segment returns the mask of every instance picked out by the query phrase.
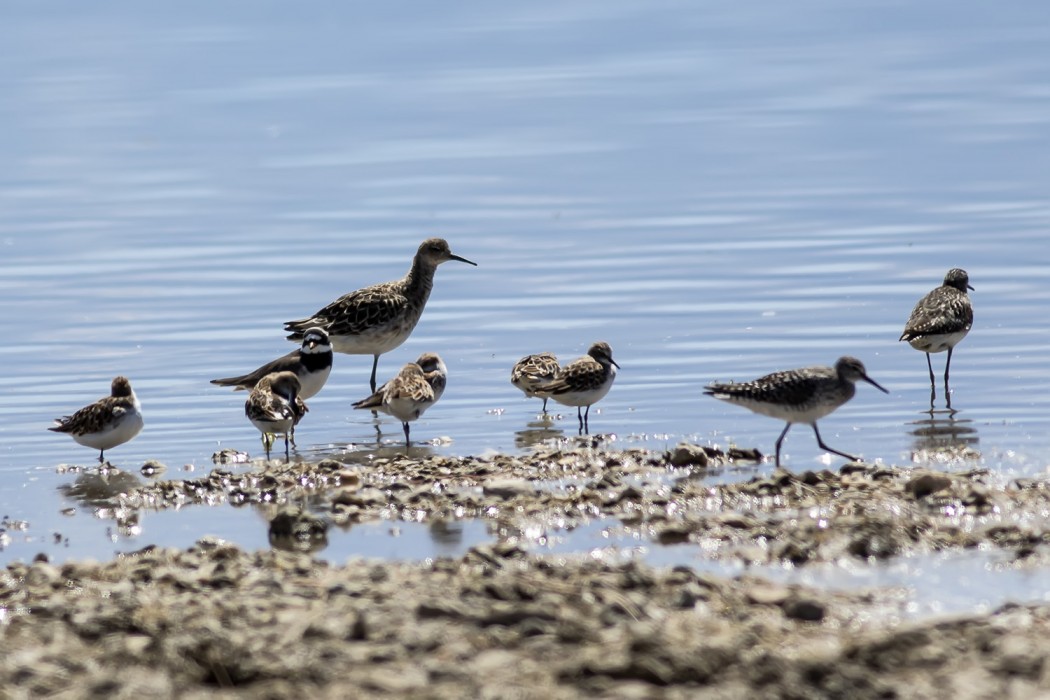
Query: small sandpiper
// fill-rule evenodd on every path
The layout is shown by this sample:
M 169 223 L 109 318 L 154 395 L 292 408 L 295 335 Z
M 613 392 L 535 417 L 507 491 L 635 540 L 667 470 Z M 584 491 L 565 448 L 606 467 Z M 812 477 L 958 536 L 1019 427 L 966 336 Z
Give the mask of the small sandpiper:
M 299 396 L 301 385 L 295 373 L 290 371 L 282 371 L 269 374 L 260 379 L 251 391 L 245 404 L 245 414 L 254 426 L 260 431 L 267 458 L 269 460 L 271 448 L 278 434 L 283 435 L 286 449 L 286 459 L 290 458 L 289 441 L 296 425 L 308 409 Z
M 434 402 L 436 403 L 441 397 L 447 385 L 448 370 L 445 364 L 441 358 L 437 353 L 428 352 L 424 352 L 417 358 L 416 363 L 423 370 L 425 378 L 433 390 L 435 395 Z
M 589 431 L 589 407 L 602 399 L 609 391 L 615 379 L 619 365 L 613 360 L 610 345 L 602 340 L 591 345 L 586 355 L 570 362 L 560 369 L 557 375 L 546 387 L 546 393 L 557 402 L 564 405 L 577 407 L 580 433 Z M 581 407 L 586 407 L 586 412 L 581 411 Z
M 827 446 L 823 441 L 817 427 L 817 420 L 830 414 L 853 397 L 856 390 L 855 383 L 861 379 L 886 393 L 890 393 L 869 377 L 861 361 L 853 357 L 845 356 L 838 359 L 834 367 L 818 366 L 775 372 L 750 382 L 738 383 L 716 383 L 705 387 L 705 394 L 746 408 L 757 413 L 786 421 L 786 425 L 776 442 L 775 464 L 779 468 L 782 442 L 793 423 L 805 423 L 811 426 L 822 449 L 854 461 L 858 458 Z
M 51 431 L 70 434 L 77 443 L 100 451 L 99 461 L 104 462 L 104 451 L 128 442 L 140 433 L 144 424 L 141 407 L 128 379 L 122 375 L 112 379 L 110 395 L 78 410 L 73 414 L 55 420 L 56 425 L 47 428 Z
M 426 353 L 419 358 L 431 366 L 428 355 L 435 359 L 437 367 L 427 372 L 416 362 L 406 364 L 394 378 L 384 384 L 372 395 L 353 404 L 353 408 L 383 411 L 401 421 L 406 441 L 406 446 L 411 444 L 409 423 L 421 417 L 426 410 L 436 402 L 443 392 L 447 379 L 444 364 L 436 354 Z
M 547 390 L 548 385 L 555 379 L 560 368 L 557 358 L 552 352 L 541 353 L 528 355 L 520 359 L 514 366 L 511 373 L 511 383 L 520 390 L 528 397 L 537 397 L 543 400 L 543 413 L 547 414 L 547 404 L 550 394 Z
M 301 348 L 274 360 L 245 375 L 211 380 L 211 383 L 221 386 L 232 386 L 236 390 L 251 390 L 266 375 L 277 372 L 292 371 L 300 381 L 301 388 L 297 396 L 304 400 L 312 398 L 323 388 L 331 372 L 333 356 L 332 346 L 325 330 L 315 327 L 307 330 L 303 335 Z
M 285 330 L 291 332 L 287 339 L 299 341 L 310 327 L 321 327 L 329 333 L 333 349 L 337 352 L 348 354 L 373 354 L 373 365 L 370 380 L 371 392 L 376 392 L 376 375 L 379 356 L 396 348 L 409 337 L 420 318 L 432 289 L 435 271 L 442 262 L 454 260 L 477 266 L 474 262 L 453 254 L 447 242 L 439 237 L 423 241 L 414 257 L 411 268 L 402 279 L 370 286 L 347 294 L 329 304 L 310 317 L 285 323 Z
M 942 284 L 925 295 L 915 306 L 899 340 L 906 341 L 914 348 L 926 353 L 931 385 L 931 405 L 935 395 L 935 379 L 930 354 L 947 350 L 947 359 L 944 374 L 945 395 L 949 392 L 949 372 L 953 349 L 970 331 L 973 320 L 973 309 L 967 290 L 973 290 L 966 271 L 954 267 L 946 273 Z

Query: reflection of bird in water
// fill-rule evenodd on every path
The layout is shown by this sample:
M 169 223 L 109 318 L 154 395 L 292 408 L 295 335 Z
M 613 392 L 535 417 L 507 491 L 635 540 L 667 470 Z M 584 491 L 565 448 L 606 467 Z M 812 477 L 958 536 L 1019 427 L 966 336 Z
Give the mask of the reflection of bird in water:
M 328 546 L 327 533 L 329 525 L 326 520 L 300 508 L 290 507 L 280 511 L 269 521 L 268 538 L 272 547 L 280 550 L 306 553 L 320 550 Z
M 525 428 L 515 432 L 515 446 L 520 449 L 535 446 L 552 439 L 561 439 L 564 435 L 563 430 L 554 426 L 553 418 L 549 414 L 545 414 L 538 419 L 527 423 Z
M 429 533 L 434 543 L 440 548 L 453 548 L 462 543 L 464 534 L 463 522 L 438 518 L 431 521 L 429 528 Z
M 974 449 L 979 443 L 979 435 L 971 420 L 957 418 L 957 410 L 942 413 L 924 412 L 925 418 L 909 423 L 912 428 L 909 432 L 915 439 L 913 445 L 913 454 L 919 455 L 924 453 L 929 456 L 938 454 L 953 457 L 960 456 L 961 450 Z
M 115 469 L 102 469 L 78 475 L 73 484 L 59 486 L 59 491 L 67 498 L 73 500 L 82 505 L 90 507 L 113 507 L 119 505 L 116 498 L 142 487 L 142 482 L 135 474 Z

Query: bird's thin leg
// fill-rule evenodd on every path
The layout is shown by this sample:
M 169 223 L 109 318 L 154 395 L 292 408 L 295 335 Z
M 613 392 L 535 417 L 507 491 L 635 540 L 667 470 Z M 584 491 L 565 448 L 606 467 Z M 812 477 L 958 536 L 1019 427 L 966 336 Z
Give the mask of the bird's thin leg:
M 584 422 L 584 428 L 585 434 L 589 434 L 589 410 L 590 406 L 587 406 L 583 416 Z
M 284 434 L 284 438 L 286 449 L 286 462 L 291 460 L 290 459 L 289 434 L 289 431 Z
M 952 358 L 953 348 L 948 348 L 946 366 L 944 374 L 944 384 L 945 394 L 947 395 L 949 391 L 949 377 L 950 363 Z
M 935 376 L 932 367 L 932 363 L 930 353 L 926 353 L 926 358 L 928 363 L 928 367 L 931 384 L 932 387 L 935 383 Z
M 104 462 L 104 450 L 100 450 L 99 458 L 99 462 L 102 463 Z
M 373 394 L 376 389 L 376 379 L 378 363 L 380 355 L 375 353 L 374 357 L 370 380 L 370 387 Z
M 852 461 L 859 461 L 859 458 L 849 454 L 834 449 L 828 446 L 824 443 L 817 427 L 815 421 L 812 426 L 817 439 L 818 445 L 821 449 L 846 458 Z
M 403 428 L 406 440 L 406 447 L 410 445 L 410 428 L 408 422 L 403 422 Z
M 291 430 L 291 435 L 290 437 L 292 446 L 297 447 L 294 437 L 295 430 L 294 425 Z
M 583 431 L 584 423 L 583 416 L 581 407 L 578 407 L 579 432 L 581 435 Z
M 547 404 L 548 398 L 544 398 L 543 401 L 543 407 L 542 411 L 545 416 L 547 413 Z
M 792 424 L 789 421 L 775 443 L 775 466 L 780 467 L 780 456 L 782 443 Z

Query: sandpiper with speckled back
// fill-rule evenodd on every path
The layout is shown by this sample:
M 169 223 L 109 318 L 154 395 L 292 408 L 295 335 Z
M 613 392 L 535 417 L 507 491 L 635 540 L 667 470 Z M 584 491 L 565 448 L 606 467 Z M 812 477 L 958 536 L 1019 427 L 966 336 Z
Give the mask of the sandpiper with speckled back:
M 285 323 L 285 330 L 290 331 L 289 340 L 301 341 L 306 330 L 317 326 L 328 332 L 334 351 L 346 354 L 370 354 L 374 357 L 369 387 L 376 392 L 376 375 L 379 357 L 401 345 L 411 334 L 421 316 L 432 289 L 435 271 L 440 264 L 453 259 L 476 267 L 476 263 L 452 253 L 448 243 L 441 238 L 431 238 L 422 242 L 415 255 L 410 270 L 402 279 L 366 287 L 347 294 L 332 302 L 310 317 Z
M 550 394 L 547 390 L 547 386 L 555 379 L 560 368 L 557 358 L 553 353 L 546 352 L 531 354 L 520 359 L 514 366 L 511 373 L 511 383 L 524 393 L 526 397 L 537 397 L 543 400 L 543 413 L 547 414 L 547 404 Z
M 616 377 L 619 366 L 613 359 L 611 347 L 604 340 L 591 344 L 587 354 L 570 362 L 561 368 L 555 378 L 544 388 L 550 397 L 563 405 L 577 407 L 580 433 L 589 432 L 589 410 L 592 405 L 602 399 L 609 391 Z
M 283 435 L 286 449 L 286 460 L 290 457 L 289 443 L 296 425 L 308 409 L 299 396 L 301 385 L 295 373 L 290 371 L 283 371 L 264 375 L 251 391 L 245 403 L 245 414 L 253 425 L 260 431 L 268 460 L 276 435 Z
M 406 445 L 410 445 L 410 422 L 416 420 L 442 396 L 447 380 L 447 371 L 444 363 L 436 353 L 424 353 L 414 362 L 406 364 L 395 377 L 385 383 L 370 396 L 353 404 L 353 408 L 381 411 L 398 419 L 402 424 Z
M 705 394 L 727 402 L 745 407 L 754 412 L 788 422 L 775 444 L 775 464 L 779 468 L 782 442 L 793 423 L 805 423 L 811 426 L 822 449 L 854 461 L 858 458 L 830 447 L 824 443 L 817 427 L 817 421 L 833 412 L 855 395 L 857 381 L 864 381 L 886 393 L 890 393 L 869 377 L 861 361 L 845 355 L 837 361 L 834 367 L 816 366 L 776 372 L 748 382 L 738 383 L 715 383 L 705 387 Z
M 943 379 L 946 397 L 949 391 L 949 372 L 953 349 L 970 331 L 973 320 L 973 309 L 967 290 L 973 290 L 966 271 L 954 267 L 946 273 L 942 284 L 931 291 L 916 304 L 899 340 L 906 341 L 914 348 L 926 353 L 931 386 L 931 407 L 936 394 L 934 374 L 930 354 L 948 351 Z
M 67 433 L 79 444 L 99 450 L 99 461 L 104 462 L 104 452 L 129 441 L 139 434 L 144 424 L 140 403 L 132 388 L 129 380 L 122 376 L 118 376 L 111 381 L 111 394 L 80 409 L 71 415 L 55 419 L 55 425 L 47 429 L 56 432 Z

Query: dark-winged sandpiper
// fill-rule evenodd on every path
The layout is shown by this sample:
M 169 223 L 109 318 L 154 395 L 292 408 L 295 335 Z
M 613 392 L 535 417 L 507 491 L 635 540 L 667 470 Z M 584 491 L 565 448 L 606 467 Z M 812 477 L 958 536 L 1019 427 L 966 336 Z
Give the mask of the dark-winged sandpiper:
M 555 379 L 560 368 L 557 358 L 553 353 L 545 352 L 536 354 L 530 354 L 520 359 L 514 366 L 511 373 L 511 383 L 520 390 L 528 397 L 537 397 L 543 400 L 543 413 L 547 414 L 547 404 L 550 394 L 547 390 L 548 385 Z
M 51 431 L 70 434 L 77 443 L 95 449 L 99 449 L 99 462 L 104 461 L 104 451 L 128 442 L 140 433 L 144 424 L 141 407 L 128 379 L 122 376 L 118 376 L 112 380 L 110 395 L 80 409 L 71 415 L 56 419 L 54 426 L 47 428 Z
M 379 357 L 401 345 L 410 335 L 420 318 L 432 289 L 435 271 L 442 262 L 454 260 L 473 265 L 477 264 L 452 253 L 447 242 L 439 237 L 423 241 L 413 259 L 411 268 L 402 279 L 370 286 L 347 294 L 329 304 L 310 317 L 285 323 L 285 330 L 290 331 L 289 340 L 301 341 L 304 331 L 312 327 L 320 327 L 328 331 L 334 351 L 347 354 L 372 354 L 373 358 L 370 386 L 372 392 L 376 392 L 376 375 Z
M 263 376 L 251 391 L 245 403 L 245 414 L 262 435 L 262 440 L 268 460 L 276 435 L 283 435 L 286 449 L 286 459 L 290 457 L 289 444 L 295 426 L 308 409 L 299 396 L 301 385 L 295 373 L 290 371 L 280 371 Z
M 757 413 L 786 421 L 786 426 L 776 441 L 775 462 L 779 468 L 782 442 L 793 423 L 804 423 L 811 425 L 821 449 L 855 461 L 859 458 L 829 447 L 824 443 L 817 427 L 817 420 L 830 414 L 853 397 L 856 390 L 855 383 L 861 379 L 886 393 L 890 393 L 869 377 L 861 360 L 845 356 L 838 359 L 834 367 L 818 366 L 775 372 L 750 382 L 736 383 L 716 383 L 705 387 L 705 394 L 746 408 Z
M 304 400 L 311 398 L 323 388 L 331 372 L 333 355 L 332 347 L 327 332 L 320 328 L 315 327 L 307 330 L 303 335 L 301 348 L 295 350 L 260 367 L 252 372 L 241 376 L 215 379 L 210 382 L 220 386 L 232 386 L 236 390 L 251 390 L 266 375 L 277 372 L 292 371 L 300 381 L 301 388 L 297 396 Z
M 591 345 L 587 354 L 570 362 L 560 369 L 557 375 L 547 386 L 546 391 L 552 399 L 563 405 L 578 407 L 579 432 L 589 432 L 589 408 L 607 394 L 615 379 L 619 365 L 613 360 L 610 345 L 602 340 Z M 586 407 L 586 412 L 582 412 L 582 407 Z
M 439 399 L 444 390 L 447 380 L 445 365 L 435 353 L 423 353 L 418 361 L 406 364 L 394 378 L 385 383 L 370 396 L 353 404 L 353 408 L 381 411 L 396 418 L 401 422 L 405 437 L 406 445 L 410 445 L 410 422 L 416 420 Z
M 953 349 L 970 331 L 973 320 L 973 309 L 967 290 L 973 290 L 966 271 L 954 267 L 946 273 L 942 284 L 925 295 L 915 306 L 899 340 L 906 341 L 914 348 L 926 353 L 931 386 L 931 409 L 935 394 L 935 379 L 930 354 L 948 351 L 944 375 L 945 394 L 948 395 L 949 372 Z

